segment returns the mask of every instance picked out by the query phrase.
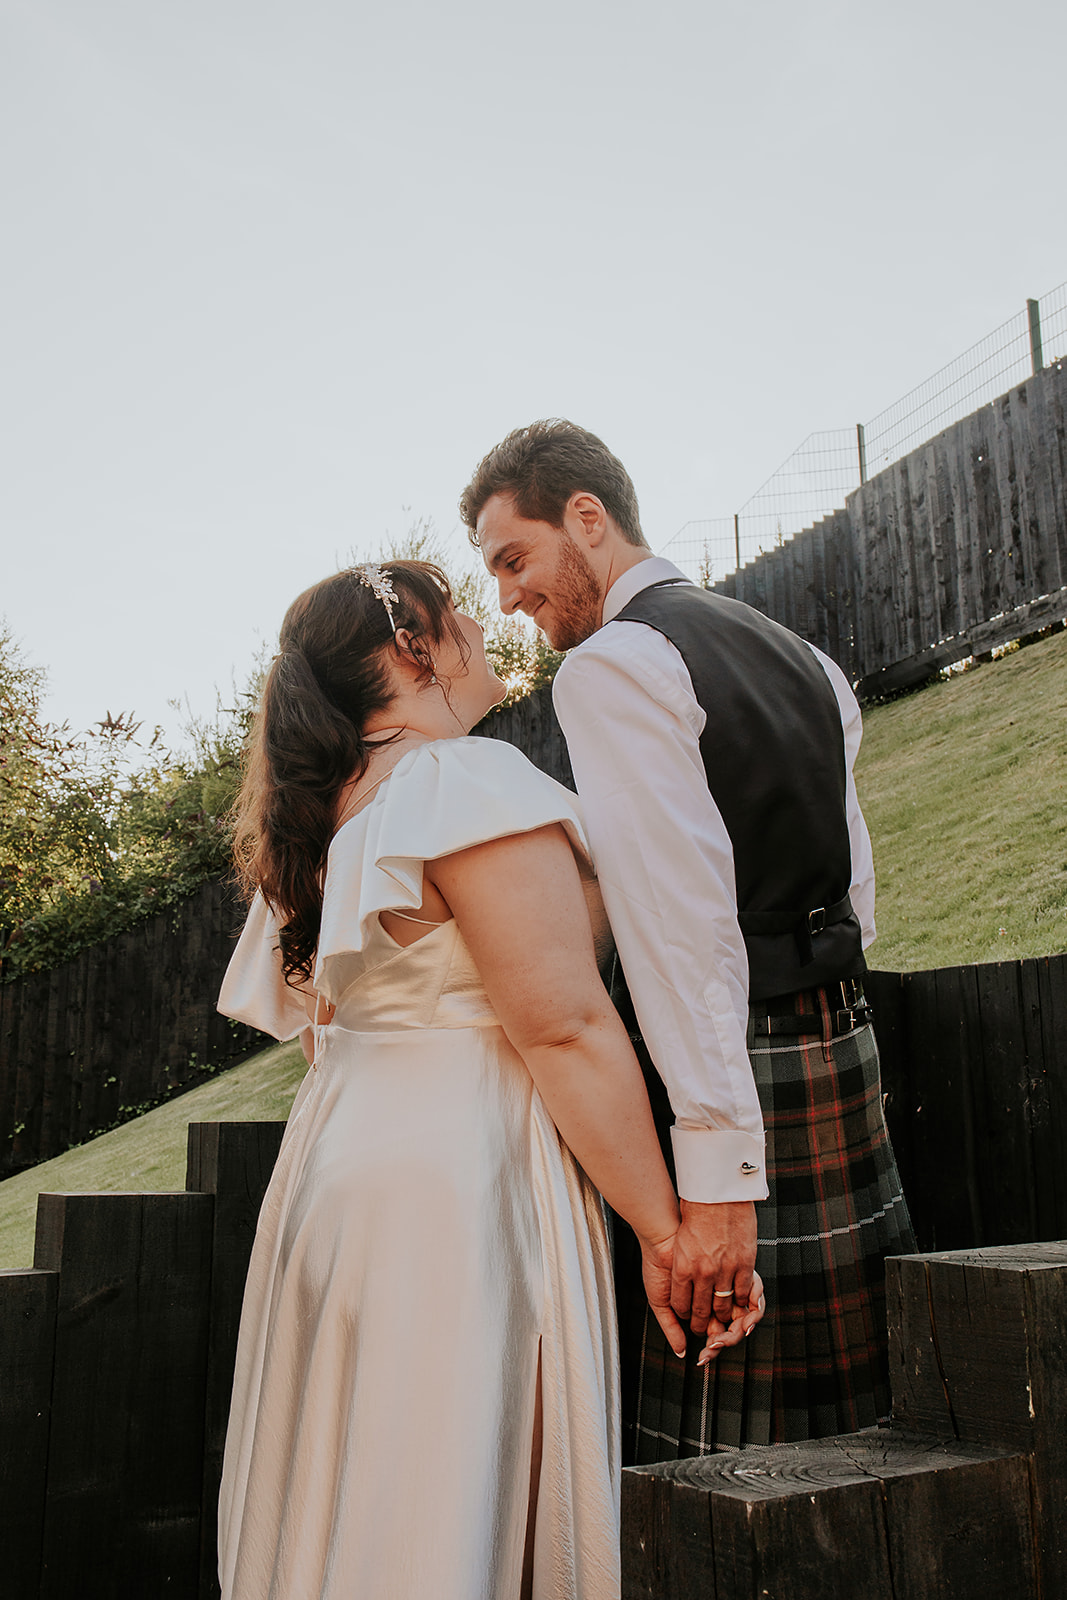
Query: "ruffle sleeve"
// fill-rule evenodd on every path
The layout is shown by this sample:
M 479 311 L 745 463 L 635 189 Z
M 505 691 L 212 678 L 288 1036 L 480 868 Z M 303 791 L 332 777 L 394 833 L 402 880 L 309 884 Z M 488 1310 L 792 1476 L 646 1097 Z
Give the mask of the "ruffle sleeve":
M 575 850 L 588 862 L 589 850 L 575 795 L 534 767 L 517 748 L 501 740 L 467 737 L 424 744 L 404 755 L 368 805 L 339 829 L 329 849 L 319 942 L 313 979 L 316 991 L 334 1004 L 360 973 L 389 955 L 381 940 L 373 938 L 381 911 L 416 911 L 422 902 L 424 863 L 492 839 L 529 832 L 554 822 L 562 823 Z M 227 971 L 217 1005 L 223 1013 L 282 1039 L 293 1038 L 308 1025 L 302 997 L 285 984 L 281 971 L 277 922 L 261 896 L 257 896 Z
M 282 974 L 278 923 L 261 895 L 257 893 L 225 975 L 217 1004 L 218 1010 L 223 1014 L 282 1040 L 292 1039 L 309 1024 L 302 996 L 287 985 Z
M 528 832 L 557 821 L 563 825 L 574 848 L 588 860 L 589 853 L 574 794 L 535 768 L 517 748 L 501 740 L 467 737 L 427 743 L 403 757 L 368 807 L 339 829 L 330 847 L 321 930 L 314 978 L 316 989 L 334 1004 L 357 975 L 381 911 L 415 911 L 422 904 L 424 863 L 492 839 Z

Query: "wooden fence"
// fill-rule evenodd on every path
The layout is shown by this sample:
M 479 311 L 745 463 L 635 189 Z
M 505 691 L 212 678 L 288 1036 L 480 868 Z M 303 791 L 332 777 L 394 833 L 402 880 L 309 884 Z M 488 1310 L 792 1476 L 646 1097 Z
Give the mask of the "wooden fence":
M 899 460 L 848 497 L 847 505 L 714 586 L 780 622 L 836 660 L 865 699 L 922 681 L 956 660 L 982 653 L 1067 618 L 1067 359 L 1041 372 Z M 513 707 L 491 715 L 475 731 L 514 742 L 542 769 L 573 788 L 566 746 L 551 706 L 551 690 L 544 689 Z
M 214 1573 L 215 1510 L 241 1294 L 258 1209 L 280 1142 L 282 1124 L 209 1124 L 190 1127 L 187 1193 L 151 1195 L 41 1196 L 34 1270 L 0 1273 L 0 1521 L 5 1589 L 16 1600 L 114 1600 L 168 1593 L 185 1600 L 209 1600 L 218 1593 Z M 796 1537 L 816 1551 L 828 1529 L 844 1554 L 861 1533 L 869 1540 L 874 1484 L 894 1482 L 899 1578 L 909 1536 L 930 1540 L 936 1515 L 968 1516 L 988 1558 L 1022 1560 L 1013 1594 L 1031 1596 L 1033 1528 L 1054 1530 L 1046 1582 L 1067 1580 L 1067 1520 L 1048 1507 L 1063 1473 L 1055 1439 L 1067 1439 L 1067 1405 L 1060 1348 L 1067 1291 L 1064 1251 L 1036 1248 L 1000 1263 L 1008 1277 L 967 1282 L 938 1298 L 936 1257 L 898 1288 L 896 1403 L 908 1428 L 930 1429 L 919 1445 L 824 1442 L 809 1455 L 775 1457 L 761 1489 L 750 1467 L 719 1458 L 702 1471 L 718 1478 L 674 1484 L 670 1469 L 653 1469 L 654 1484 L 629 1485 L 628 1597 L 716 1595 L 727 1600 L 765 1593 L 795 1600 L 832 1590 L 804 1587 L 784 1558 L 780 1588 L 692 1586 L 693 1576 L 712 1556 L 694 1544 L 692 1518 L 721 1517 L 747 1497 L 764 1508 L 747 1516 L 748 1538 L 770 1525 L 764 1563 Z M 1010 1246 L 1067 1237 L 1067 955 L 1041 960 L 907 975 L 871 974 L 889 1118 L 922 1247 Z M 668 1587 L 648 1525 L 663 1529 L 686 1503 L 692 1516 L 664 1571 L 688 1574 L 685 1587 Z M 1061 1274 L 1046 1313 L 1018 1275 L 1053 1267 Z M 855 1596 L 917 1600 L 951 1589 L 875 1586 Z M 832 1516 L 820 1494 L 858 1484 L 848 1517 Z M 1041 1376 L 1032 1412 L 1023 1379 L 1030 1359 Z M 959 1543 L 950 1568 L 960 1582 L 969 1569 Z M 985 1512 L 1007 1521 L 992 1546 Z M 967 1471 L 987 1498 L 973 1501 Z M 773 1520 L 792 1504 L 789 1527 Z
M 57 968 L 0 986 L 0 1178 L 59 1153 L 204 1076 L 205 1069 L 232 1062 L 264 1042 L 262 1036 L 219 1015 L 214 1002 L 243 914 L 227 884 L 215 882 L 123 934 L 87 950 Z
M 937 1251 L 1067 1238 L 1067 954 L 1042 958 L 905 974 L 871 973 L 867 979 L 882 1060 L 887 1117 L 921 1249 Z
M 573 791 L 575 786 L 565 740 L 553 708 L 551 686 L 546 686 L 511 706 L 491 713 L 473 730 L 476 735 L 501 739 L 518 747 L 535 766 Z
M 716 587 L 780 621 L 834 658 L 867 697 L 922 680 L 950 662 L 978 654 L 1067 618 L 1067 361 L 1060 361 L 948 429 L 875 476 L 848 498 L 845 507 L 728 577 Z
M 278 1151 L 282 1124 L 191 1126 L 186 1193 L 40 1196 L 34 1270 L 0 1273 L 0 1586 L 10 1600 L 129 1600 L 168 1595 L 183 1600 L 218 1595 L 214 1554 L 217 1498 L 241 1297 L 259 1207 Z

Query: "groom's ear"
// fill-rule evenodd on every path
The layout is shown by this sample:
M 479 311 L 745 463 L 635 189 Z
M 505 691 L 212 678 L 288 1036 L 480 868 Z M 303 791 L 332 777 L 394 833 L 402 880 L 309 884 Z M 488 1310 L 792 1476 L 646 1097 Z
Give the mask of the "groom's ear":
M 578 491 L 570 497 L 564 508 L 564 527 L 574 537 L 591 549 L 598 547 L 610 529 L 610 517 L 603 504 L 597 496 L 587 491 Z

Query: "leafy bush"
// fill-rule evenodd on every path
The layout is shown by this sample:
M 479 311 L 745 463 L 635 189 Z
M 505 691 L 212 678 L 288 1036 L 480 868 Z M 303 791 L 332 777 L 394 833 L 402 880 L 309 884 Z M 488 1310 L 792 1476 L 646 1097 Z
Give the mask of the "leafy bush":
M 208 878 L 229 870 L 229 828 L 226 818 L 239 782 L 240 756 L 252 707 L 251 691 L 210 721 L 188 723 L 189 751 L 179 756 L 163 750 L 158 728 L 144 749 L 140 766 L 130 766 L 142 749 L 137 739 L 141 726 L 127 715 L 108 716 L 81 737 L 42 718 L 40 703 L 45 674 L 23 660 L 8 630 L 1 629 L 0 638 L 0 974 L 4 982 L 55 965 L 182 898 Z

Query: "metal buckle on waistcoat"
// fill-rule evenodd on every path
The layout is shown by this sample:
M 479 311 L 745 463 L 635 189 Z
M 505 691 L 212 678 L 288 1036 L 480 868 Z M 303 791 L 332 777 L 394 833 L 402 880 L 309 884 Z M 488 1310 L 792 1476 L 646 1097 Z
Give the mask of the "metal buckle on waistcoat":
M 845 1008 L 855 1008 L 861 1005 L 866 1005 L 863 989 L 862 978 L 845 978 L 840 981 L 840 988 Z
M 825 907 L 820 907 L 809 911 L 808 916 L 808 925 L 809 935 L 813 937 L 823 931 L 825 927 Z

